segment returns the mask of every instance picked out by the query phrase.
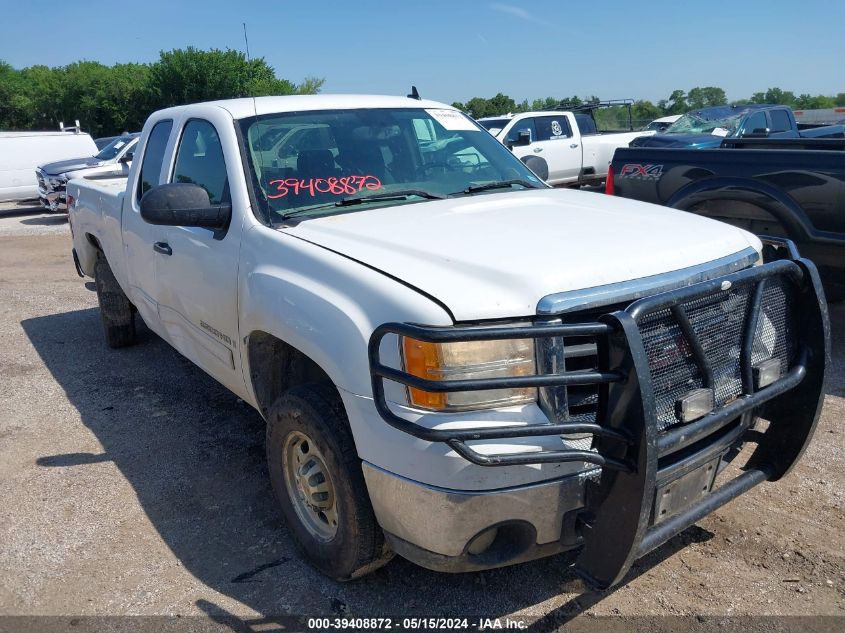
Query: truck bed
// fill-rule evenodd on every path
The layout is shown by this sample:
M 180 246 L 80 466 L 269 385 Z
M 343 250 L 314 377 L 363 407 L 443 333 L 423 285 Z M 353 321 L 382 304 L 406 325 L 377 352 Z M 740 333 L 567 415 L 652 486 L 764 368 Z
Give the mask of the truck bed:
M 118 253 L 109 252 L 122 245 L 121 224 L 122 203 L 127 180 L 126 176 L 93 176 L 95 177 L 73 179 L 68 182 L 67 191 L 73 202 L 68 205 L 68 215 L 72 230 L 83 234 L 100 235 L 99 246 L 105 253 L 118 280 L 127 279 L 123 267 L 124 258 Z M 85 275 L 93 276 L 95 259 L 91 256 L 80 252 L 79 257 L 80 266 Z
M 724 221 L 759 234 L 787 237 L 796 242 L 802 254 L 814 260 L 832 297 L 845 296 L 845 141 L 838 139 L 739 139 L 726 141 L 724 147 L 737 147 L 741 149 L 680 149 L 624 148 L 617 150 L 612 163 L 613 181 L 607 193 L 684 210 Z

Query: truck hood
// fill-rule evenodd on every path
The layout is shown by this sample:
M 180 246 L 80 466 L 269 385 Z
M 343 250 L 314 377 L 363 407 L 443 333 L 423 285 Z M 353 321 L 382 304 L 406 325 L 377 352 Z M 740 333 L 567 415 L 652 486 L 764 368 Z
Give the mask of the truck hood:
M 101 161 L 93 157 L 85 157 L 58 161 L 45 164 L 39 167 L 43 172 L 49 175 L 57 175 L 103 165 L 108 161 Z
M 411 285 L 442 302 L 458 321 L 534 316 L 540 299 L 552 293 L 585 289 L 665 273 L 715 260 L 761 244 L 752 234 L 717 221 L 655 205 L 595 193 L 570 190 L 544 189 L 491 194 L 378 208 L 301 221 L 298 225 L 284 227 L 279 230 L 352 258 Z
M 710 134 L 657 134 L 649 136 L 641 136 L 635 139 L 630 145 L 634 147 L 671 148 L 675 147 L 679 148 L 683 147 L 688 148 L 719 148 L 724 137 Z

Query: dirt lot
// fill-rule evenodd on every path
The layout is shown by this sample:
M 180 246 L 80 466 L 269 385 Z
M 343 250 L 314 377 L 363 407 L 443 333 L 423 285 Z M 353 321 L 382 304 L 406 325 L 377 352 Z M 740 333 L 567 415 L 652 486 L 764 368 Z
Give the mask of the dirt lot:
M 332 615 L 450 615 L 471 612 L 492 617 L 518 613 L 542 617 L 531 628 L 549 628 L 578 614 L 845 615 L 845 440 L 844 305 L 832 308 L 834 361 L 824 411 L 814 443 L 795 472 L 778 485 L 765 484 L 718 511 L 638 563 L 624 583 L 610 593 L 583 593 L 563 556 L 496 571 L 459 575 L 437 575 L 397 558 L 377 574 L 345 585 L 329 581 L 308 567 L 297 555 L 271 498 L 263 454 L 263 423 L 260 416 L 142 327 L 140 345 L 118 352 L 105 348 L 92 284 L 77 278 L 70 259 L 70 237 L 64 217 L 8 208 L 0 211 L 0 614 L 128 614 L 233 615 L 248 619 L 281 614 Z

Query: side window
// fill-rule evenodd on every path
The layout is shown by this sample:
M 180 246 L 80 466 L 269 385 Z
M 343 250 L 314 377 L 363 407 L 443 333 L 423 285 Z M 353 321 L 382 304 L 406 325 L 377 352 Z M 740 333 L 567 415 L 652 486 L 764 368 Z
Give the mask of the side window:
M 537 131 L 535 125 L 535 119 L 531 118 L 527 118 L 516 122 L 508 133 L 507 138 L 507 142 L 517 142 L 520 132 L 526 130 L 530 132 L 531 136 L 531 141 L 534 142 L 538 140 L 537 135 Z
M 770 110 L 771 124 L 771 132 L 781 132 L 788 131 L 792 128 L 788 113 L 784 110 Z
M 182 183 L 195 183 L 207 191 L 211 205 L 230 201 L 227 175 L 221 142 L 215 128 L 207 121 L 195 119 L 190 121 L 185 125 L 180 142 L 171 182 Z
M 413 119 L 413 125 L 416 138 L 420 141 L 431 141 L 435 140 L 435 131 L 430 119 Z
M 565 139 L 571 137 L 571 130 L 567 119 L 562 116 L 547 116 L 536 118 L 537 140 L 541 141 Z
M 598 131 L 596 123 L 592 116 L 588 114 L 575 114 L 576 122 L 580 132 L 583 135 L 594 135 L 598 134 Z M 657 129 L 659 128 L 650 126 L 654 124 L 650 124 L 646 129 Z
M 765 112 L 760 111 L 753 114 L 748 118 L 744 127 L 744 133 L 747 134 L 754 133 L 755 130 L 764 129 L 768 127 Z
M 165 151 L 173 124 L 172 120 L 164 120 L 157 123 L 153 128 L 148 138 L 141 168 L 139 181 L 140 185 L 137 189 L 137 200 L 141 198 L 146 191 L 160 184 L 159 180 Z

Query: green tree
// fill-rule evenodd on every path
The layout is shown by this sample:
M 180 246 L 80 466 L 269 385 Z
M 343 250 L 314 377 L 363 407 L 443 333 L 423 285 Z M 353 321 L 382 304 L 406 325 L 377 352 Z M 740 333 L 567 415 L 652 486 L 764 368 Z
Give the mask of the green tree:
M 689 90 L 686 98 L 687 104 L 690 109 L 699 109 L 707 107 L 719 106 L 727 104 L 727 98 L 724 90 L 720 88 L 710 86 L 708 87 L 696 87 Z
M 155 108 L 219 99 L 250 96 L 275 95 L 288 95 L 297 93 L 297 87 L 288 80 L 275 78 L 274 70 L 262 59 L 247 60 L 241 51 L 212 49 L 205 51 L 190 47 L 161 52 L 159 61 L 151 67 L 150 84 Z
M 635 125 L 643 126 L 655 119 L 661 117 L 663 113 L 660 108 L 649 101 L 645 100 L 637 100 L 632 106 L 632 116 L 635 122 Z
M 474 97 L 466 102 L 465 109 L 473 118 L 477 119 L 493 114 L 490 110 L 488 100 L 484 98 Z
M 779 88 L 769 88 L 763 97 L 763 101 L 755 101 L 755 103 L 770 103 L 774 105 L 782 105 L 795 106 L 795 93 L 788 90 L 782 90 Z M 756 97 L 759 93 L 754 93 Z
M 489 110 L 491 115 L 501 115 L 513 112 L 517 109 L 514 99 L 502 93 L 497 93 L 494 97 L 489 100 Z
M 0 60 L 0 129 L 56 129 L 60 121 L 68 125 L 78 118 L 85 129 L 96 135 L 111 135 L 126 130 L 138 130 L 152 110 L 167 106 L 205 100 L 256 95 L 309 94 L 319 92 L 324 80 L 308 76 L 299 85 L 277 77 L 273 69 L 262 59 L 247 61 L 242 53 L 235 51 L 202 51 L 190 47 L 161 53 L 159 61 L 152 64 L 120 64 L 109 66 L 90 61 L 77 62 L 64 67 L 33 66 L 17 70 Z
M 834 97 L 819 95 L 814 96 L 807 94 L 801 94 L 794 101 L 793 107 L 797 109 L 823 109 L 834 108 L 836 105 L 836 101 Z
M 667 101 L 662 102 L 664 111 L 666 115 L 682 114 L 689 110 L 689 106 L 686 101 L 686 93 L 682 90 L 674 90 Z

